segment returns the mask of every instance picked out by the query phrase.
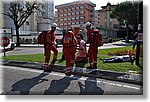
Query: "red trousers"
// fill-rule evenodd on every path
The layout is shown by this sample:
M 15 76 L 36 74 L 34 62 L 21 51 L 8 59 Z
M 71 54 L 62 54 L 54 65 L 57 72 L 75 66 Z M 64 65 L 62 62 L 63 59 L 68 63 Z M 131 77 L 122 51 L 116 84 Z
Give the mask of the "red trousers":
M 75 49 L 73 48 L 68 48 L 70 47 L 65 48 L 64 46 L 63 51 L 63 52 L 66 62 L 66 68 L 67 68 L 71 67 L 71 63 L 75 58 Z
M 53 44 L 48 44 L 47 43 L 46 48 L 45 54 L 46 52 L 45 56 L 46 54 L 45 61 L 47 63 L 49 63 L 51 52 L 52 50 L 54 53 L 54 59 L 57 59 L 58 51 L 55 45 Z
M 89 48 L 88 53 L 89 61 L 90 65 L 92 63 L 96 64 L 94 66 L 98 65 L 97 64 L 97 57 L 98 51 L 98 47 L 93 45 L 90 45 Z

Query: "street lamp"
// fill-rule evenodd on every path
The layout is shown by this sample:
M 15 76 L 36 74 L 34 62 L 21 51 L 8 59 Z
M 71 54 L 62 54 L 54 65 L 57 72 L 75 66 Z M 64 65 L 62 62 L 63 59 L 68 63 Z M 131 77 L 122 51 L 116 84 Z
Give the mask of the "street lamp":
M 108 30 L 110 27 L 110 18 L 109 13 L 111 9 L 111 4 L 108 2 L 106 6 L 106 16 L 105 21 L 106 19 L 106 33 L 108 37 Z M 110 35 L 110 32 L 109 33 Z

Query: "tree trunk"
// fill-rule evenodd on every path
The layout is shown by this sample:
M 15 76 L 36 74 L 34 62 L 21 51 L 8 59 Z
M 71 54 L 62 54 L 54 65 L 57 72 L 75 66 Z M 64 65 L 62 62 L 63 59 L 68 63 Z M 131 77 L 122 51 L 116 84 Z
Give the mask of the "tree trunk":
M 16 27 L 16 35 L 17 41 L 16 46 L 19 47 L 20 46 L 19 37 L 19 29 L 20 28 Z

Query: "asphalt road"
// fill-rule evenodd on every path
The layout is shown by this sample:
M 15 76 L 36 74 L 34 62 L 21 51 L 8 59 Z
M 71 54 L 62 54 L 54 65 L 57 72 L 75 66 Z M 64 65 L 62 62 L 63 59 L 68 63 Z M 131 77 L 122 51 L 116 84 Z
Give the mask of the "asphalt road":
M 30 54 L 39 54 L 44 53 L 44 51 L 42 45 L 37 46 L 39 45 L 35 44 L 31 45 L 33 44 L 23 44 L 25 45 L 21 45 L 21 47 L 16 47 L 14 50 L 6 52 L 6 56 L 9 55 L 15 55 Z M 126 43 L 122 41 L 117 41 L 119 42 L 107 43 L 102 46 L 98 48 L 100 49 L 104 49 L 113 48 L 117 48 L 126 46 L 130 46 L 133 44 L 131 43 Z M 62 45 L 59 45 L 58 51 L 61 52 L 62 52 Z M 88 46 L 87 49 L 88 51 Z
M 120 82 L 112 81 L 101 79 L 96 78 L 92 77 L 86 77 L 73 75 L 69 77 L 65 76 L 64 73 L 58 73 L 54 72 L 50 73 L 43 72 L 43 70 L 39 70 L 26 68 L 17 67 L 7 66 L 2 66 L 1 68 L 3 73 L 2 82 L 1 82 L 3 87 L 1 91 L 2 94 L 12 94 L 10 95 L 19 94 L 23 94 L 30 95 L 34 94 L 54 95 L 62 95 L 60 94 L 67 95 L 86 95 L 90 94 L 99 95 L 115 95 L 119 94 L 124 95 L 138 95 L 143 93 L 143 89 L 142 86 L 131 84 L 124 83 Z

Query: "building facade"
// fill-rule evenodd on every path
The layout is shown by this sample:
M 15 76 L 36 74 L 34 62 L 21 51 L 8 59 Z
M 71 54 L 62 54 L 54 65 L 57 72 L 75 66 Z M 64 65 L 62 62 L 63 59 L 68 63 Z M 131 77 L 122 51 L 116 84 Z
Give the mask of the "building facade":
M 86 22 L 91 21 L 89 22 L 94 22 L 94 13 L 96 5 L 96 4 L 93 3 L 89 1 L 81 0 L 83 1 L 79 0 L 81 1 L 77 1 L 64 4 L 55 6 L 56 10 L 57 8 L 56 15 L 56 21 L 58 25 L 58 27 L 63 28 L 72 27 L 76 26 L 74 27 L 79 27 L 83 26 Z
M 34 33 L 35 34 L 39 34 L 37 33 L 43 31 L 41 30 L 46 30 L 50 29 L 50 27 L 52 24 L 54 20 L 54 0 L 46 1 L 48 0 L 38 0 L 38 3 L 42 3 L 41 4 L 40 10 L 31 15 L 30 16 L 24 23 L 20 28 L 19 31 L 20 29 L 20 35 L 30 35 Z M 3 15 L 1 16 L 5 19 L 2 20 L 3 24 L 2 28 L 11 28 L 13 29 L 13 33 L 15 36 L 15 27 L 13 21 L 8 17 Z M 3 2 L 3 11 L 4 13 L 9 12 L 9 10 L 10 2 Z M 26 1 L 22 0 L 24 1 L 18 1 L 19 3 L 24 4 L 25 4 Z M 32 1 L 36 1 L 37 0 L 32 0 L 30 1 L 32 4 Z M 11 0 L 14 1 L 16 0 Z
M 52 24 L 53 22 L 54 24 L 54 0 L 40 0 L 42 5 L 41 6 L 41 12 L 40 10 L 37 14 L 37 31 L 41 31 L 50 29 L 50 27 Z
M 4 18 L 2 14 L 0 14 L 0 20 L 1 18 L 0 23 L 0 30 L 3 26 L 4 21 L 3 23 L 3 18 Z M 1 0 L 0 3 L 0 11 L 3 11 L 3 4 Z
M 109 28 L 107 29 L 113 28 L 119 25 L 119 23 L 117 19 L 112 19 L 110 16 L 111 9 L 115 7 L 117 5 L 112 5 L 109 3 L 108 2 L 106 6 L 102 6 L 102 9 L 96 10 L 95 13 L 95 25 L 98 26 L 104 27 Z
M 119 23 L 117 19 L 113 19 L 110 17 L 110 13 L 113 7 L 114 9 L 114 7 L 118 5 L 112 5 L 109 3 L 108 2 L 106 6 L 102 6 L 101 9 L 95 11 L 95 24 L 94 22 L 95 26 L 95 27 L 99 28 L 104 35 L 104 36 L 109 37 L 115 38 L 117 35 L 116 36 L 117 31 L 116 33 L 115 28 L 118 28 L 119 27 Z

